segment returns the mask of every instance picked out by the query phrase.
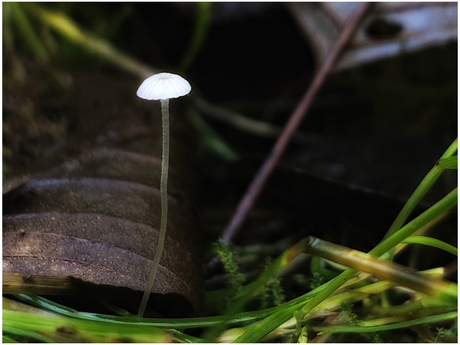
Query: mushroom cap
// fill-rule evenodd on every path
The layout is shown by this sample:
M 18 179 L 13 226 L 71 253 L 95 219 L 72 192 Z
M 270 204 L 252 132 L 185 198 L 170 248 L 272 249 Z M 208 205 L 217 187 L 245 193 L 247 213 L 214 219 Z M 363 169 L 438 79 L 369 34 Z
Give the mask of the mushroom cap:
M 188 94 L 191 90 L 191 86 L 187 80 L 178 75 L 169 73 L 158 73 L 144 80 L 137 91 L 137 96 L 143 99 L 152 100 L 161 100 L 180 97 Z

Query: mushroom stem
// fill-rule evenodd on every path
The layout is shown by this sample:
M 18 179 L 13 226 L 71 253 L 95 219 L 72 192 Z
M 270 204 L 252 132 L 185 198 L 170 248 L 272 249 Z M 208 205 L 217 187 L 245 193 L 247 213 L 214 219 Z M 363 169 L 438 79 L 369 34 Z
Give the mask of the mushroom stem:
M 167 73 L 159 73 L 148 78 L 142 83 L 137 91 L 138 97 L 149 100 L 161 100 L 162 118 L 162 142 L 162 159 L 160 189 L 161 203 L 161 218 L 160 227 L 157 245 L 152 265 L 139 310 L 138 314 L 141 318 L 144 313 L 159 267 L 160 260 L 163 252 L 166 234 L 167 223 L 168 203 L 167 186 L 169 163 L 169 99 L 183 96 L 187 94 L 191 91 L 191 86 L 185 79 L 178 75 Z
M 168 201 L 167 186 L 168 180 L 169 158 L 170 137 L 169 134 L 170 130 L 169 121 L 169 99 L 161 99 L 162 123 L 162 156 L 161 173 L 160 188 L 161 210 L 161 217 L 159 235 L 156 249 L 148 280 L 146 284 L 143 296 L 138 313 L 138 316 L 142 317 L 144 313 L 158 270 L 161 257 L 163 252 L 166 234 L 168 209 Z

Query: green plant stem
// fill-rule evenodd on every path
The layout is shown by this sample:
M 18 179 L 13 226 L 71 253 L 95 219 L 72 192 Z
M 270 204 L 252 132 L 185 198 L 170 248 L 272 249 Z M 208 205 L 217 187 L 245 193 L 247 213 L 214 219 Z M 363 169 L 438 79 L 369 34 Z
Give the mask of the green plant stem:
M 168 208 L 168 199 L 167 190 L 169 161 L 170 133 L 169 116 L 169 99 L 161 100 L 162 120 L 162 157 L 161 172 L 160 187 L 161 209 L 161 217 L 158 241 L 151 269 L 139 310 L 138 316 L 142 317 L 144 313 L 158 270 L 161 257 L 163 252 L 166 235 Z

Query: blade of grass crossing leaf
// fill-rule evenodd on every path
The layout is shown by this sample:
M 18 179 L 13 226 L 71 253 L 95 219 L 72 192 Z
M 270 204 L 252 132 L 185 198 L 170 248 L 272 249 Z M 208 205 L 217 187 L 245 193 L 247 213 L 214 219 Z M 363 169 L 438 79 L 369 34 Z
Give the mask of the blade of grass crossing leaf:
M 227 316 L 217 316 L 176 319 L 160 318 L 161 319 L 146 318 L 140 318 L 136 316 L 118 316 L 80 312 L 63 306 L 39 296 L 17 295 L 16 297 L 35 306 L 69 317 L 86 320 L 119 324 L 128 324 L 142 326 L 151 326 L 161 328 L 178 328 L 185 329 L 190 328 L 209 327 L 227 320 Z M 264 310 L 240 313 L 229 321 L 233 323 L 251 321 L 259 319 L 271 314 L 277 307 Z

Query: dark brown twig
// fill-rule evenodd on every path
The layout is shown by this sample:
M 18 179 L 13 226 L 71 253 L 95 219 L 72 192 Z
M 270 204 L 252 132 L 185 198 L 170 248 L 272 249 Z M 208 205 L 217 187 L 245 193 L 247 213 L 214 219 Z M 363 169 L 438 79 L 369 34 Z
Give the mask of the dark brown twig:
M 338 40 L 332 48 L 314 79 L 311 85 L 304 95 L 301 101 L 291 116 L 278 140 L 270 153 L 251 183 L 236 210 L 230 222 L 223 232 L 222 240 L 228 243 L 234 238 L 261 191 L 267 180 L 286 148 L 292 136 L 303 119 L 313 100 L 330 72 L 355 31 L 359 23 L 369 8 L 370 3 L 364 3 L 361 7 L 348 22 L 344 28 L 342 33 Z

